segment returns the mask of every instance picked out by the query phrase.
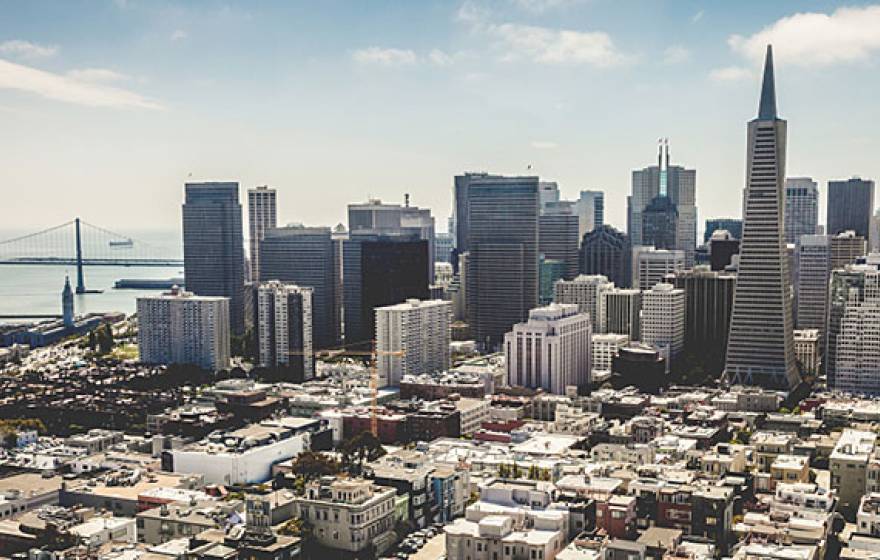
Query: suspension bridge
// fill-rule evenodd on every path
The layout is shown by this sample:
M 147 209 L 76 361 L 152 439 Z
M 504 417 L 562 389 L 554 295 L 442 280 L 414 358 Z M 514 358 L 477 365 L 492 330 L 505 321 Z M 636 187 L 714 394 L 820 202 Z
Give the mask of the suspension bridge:
M 180 258 L 169 257 L 177 251 L 148 243 L 88 223 L 77 217 L 68 222 L 28 234 L 0 241 L 0 265 L 55 265 L 76 266 L 77 276 L 76 293 L 87 293 L 83 272 L 83 266 L 182 266 L 183 262 Z

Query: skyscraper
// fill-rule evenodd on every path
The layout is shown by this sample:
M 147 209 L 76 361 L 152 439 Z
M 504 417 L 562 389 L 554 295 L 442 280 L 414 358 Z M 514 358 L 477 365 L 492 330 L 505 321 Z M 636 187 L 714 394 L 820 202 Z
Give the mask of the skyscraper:
M 684 348 L 685 334 L 685 291 L 666 283 L 659 283 L 642 293 L 641 342 L 658 347 L 666 352 L 666 356 L 670 361 L 677 357 Z
M 825 235 L 804 235 L 799 238 L 796 248 L 797 278 L 795 289 L 796 298 L 795 315 L 797 329 L 817 329 L 824 333 L 826 320 L 828 288 L 829 278 L 831 269 L 830 248 L 830 237 Z
M 314 378 L 315 372 L 312 332 L 312 288 L 298 286 L 277 281 L 262 282 L 255 286 L 255 313 L 254 322 L 257 339 L 259 365 L 266 367 L 277 367 L 286 368 L 291 374 L 292 380 L 308 380 Z
M 625 334 L 627 342 L 640 339 L 641 295 L 641 291 L 637 289 L 614 288 L 609 290 L 604 290 L 599 293 L 599 301 L 597 305 L 597 312 L 599 316 L 599 323 L 594 332 L 605 333 Z
M 580 250 L 579 267 L 580 274 L 593 275 L 599 274 L 605 276 L 618 287 L 629 287 L 631 283 L 632 248 L 628 236 L 609 225 L 601 225 L 583 236 Z
M 604 193 L 600 191 L 585 190 L 580 192 L 578 200 L 575 203 L 575 210 L 579 218 L 579 228 L 578 239 L 582 240 L 585 235 L 595 229 L 604 225 Z
M 241 205 L 239 201 L 239 185 L 235 182 L 208 182 L 204 183 L 186 183 L 185 188 L 185 202 L 182 209 L 183 221 L 183 239 L 185 284 L 188 291 L 200 296 L 220 296 L 229 298 L 230 327 L 233 334 L 244 333 L 244 255 Z
M 529 311 L 537 305 L 539 288 L 538 257 L 539 202 L 537 177 L 470 176 L 466 190 L 467 226 L 467 238 L 465 244 L 469 253 L 466 290 L 468 321 L 473 335 L 478 343 L 488 348 L 496 348 L 513 325 L 526 319 Z
M 260 186 L 248 190 L 249 253 L 250 263 L 250 281 L 254 282 L 262 280 L 260 276 L 260 244 L 266 231 L 277 226 L 276 190 L 265 186 Z
M 796 244 L 802 235 L 816 235 L 818 226 L 818 208 L 819 196 L 817 183 L 807 176 L 797 178 L 787 178 L 785 182 L 785 239 L 786 243 Z
M 849 230 L 855 231 L 856 235 L 869 239 L 871 217 L 874 209 L 874 181 L 857 178 L 846 180 L 828 181 L 827 227 L 827 234 L 832 235 Z
M 615 286 L 603 275 L 580 275 L 570 281 L 558 281 L 554 287 L 554 303 L 561 304 L 570 304 L 577 305 L 578 312 L 588 314 L 594 325 L 599 325 L 602 313 L 600 305 L 602 301 L 601 296 L 602 292 L 613 290 Z
M 778 389 L 793 389 L 800 381 L 794 354 L 792 308 L 789 284 L 788 258 L 784 234 L 784 191 L 786 140 L 786 122 L 777 116 L 772 51 L 768 45 L 757 118 L 748 123 L 748 153 L 744 224 L 725 370 L 729 381 Z
M 578 236 L 579 218 L 574 212 L 574 204 L 569 202 L 562 203 L 556 202 L 543 207 L 539 220 L 539 252 L 547 260 L 555 260 L 564 262 L 563 278 L 570 279 L 577 275 L 579 264 L 579 248 L 580 240 Z
M 405 302 L 376 309 L 376 329 L 377 367 L 381 385 L 398 386 L 402 377 L 409 374 L 417 375 L 448 370 L 450 364 L 450 344 L 451 338 L 450 323 L 452 312 L 452 305 L 450 301 L 436 300 L 423 301 L 412 299 Z
M 684 251 L 659 249 L 652 247 L 636 247 L 633 251 L 633 273 L 632 286 L 641 290 L 647 290 L 659 283 L 664 282 L 667 275 L 685 268 L 685 256 Z
M 828 301 L 828 318 L 824 340 L 825 348 L 823 363 L 824 363 L 829 387 L 840 390 L 847 390 L 856 379 L 854 371 L 846 378 L 838 379 L 837 373 L 839 344 L 838 340 L 842 332 L 845 315 L 848 308 L 852 309 L 849 326 L 852 334 L 852 328 L 857 328 L 857 320 L 870 320 L 870 315 L 860 316 L 862 312 L 856 312 L 855 308 L 863 303 L 875 306 L 880 300 L 880 273 L 876 264 L 859 264 L 857 265 L 848 265 L 841 269 L 833 270 L 831 274 Z M 850 352 L 862 351 L 850 346 Z M 876 373 L 870 373 L 876 377 Z
M 306 227 L 298 225 L 267 230 L 260 247 L 261 263 L 261 275 L 266 280 L 277 280 L 282 282 L 312 289 L 312 339 L 315 349 L 325 349 L 337 347 L 340 341 L 340 320 L 338 315 L 335 252 L 330 227 Z

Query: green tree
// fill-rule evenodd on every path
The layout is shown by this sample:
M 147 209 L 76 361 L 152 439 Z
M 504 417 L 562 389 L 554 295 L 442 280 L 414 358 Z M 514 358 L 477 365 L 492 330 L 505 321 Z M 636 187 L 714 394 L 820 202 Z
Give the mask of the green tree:
M 371 431 L 363 431 L 345 441 L 341 444 L 342 462 L 348 472 L 354 475 L 361 475 L 364 462 L 374 461 L 386 454 L 386 452 L 377 437 L 373 435 Z
M 306 481 L 325 476 L 338 474 L 341 470 L 339 463 L 331 457 L 319 452 L 305 451 L 298 455 L 292 466 L 292 472 Z

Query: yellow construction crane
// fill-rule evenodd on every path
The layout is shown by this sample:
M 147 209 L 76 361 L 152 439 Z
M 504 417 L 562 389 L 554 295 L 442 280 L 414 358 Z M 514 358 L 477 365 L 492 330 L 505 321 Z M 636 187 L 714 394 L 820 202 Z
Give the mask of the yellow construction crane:
M 370 358 L 370 382 L 369 386 L 371 395 L 370 420 L 371 432 L 378 440 L 378 378 L 377 359 L 379 355 L 386 356 L 394 356 L 401 357 L 406 355 L 405 351 L 379 351 L 376 347 L 376 340 L 370 341 L 371 347 L 371 351 L 366 351 L 348 350 L 345 345 L 332 349 L 326 349 L 321 352 L 328 353 L 335 353 L 336 356 L 361 356 Z M 288 352 L 288 355 L 303 355 L 306 353 L 299 351 Z M 319 353 L 312 352 L 313 357 L 316 357 Z M 357 343 L 356 344 L 361 345 L 364 343 Z

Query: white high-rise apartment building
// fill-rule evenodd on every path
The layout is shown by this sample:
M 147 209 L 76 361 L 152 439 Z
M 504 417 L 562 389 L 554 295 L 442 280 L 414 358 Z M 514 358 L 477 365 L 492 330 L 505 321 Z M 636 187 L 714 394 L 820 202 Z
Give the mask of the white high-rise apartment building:
M 576 304 L 579 313 L 588 313 L 592 323 L 598 324 L 602 314 L 599 306 L 601 301 L 600 293 L 614 289 L 614 285 L 605 275 L 580 275 L 571 280 L 558 280 L 554 286 L 554 303 L 561 304 Z
M 398 386 L 403 376 L 444 371 L 450 367 L 450 355 L 452 303 L 444 300 L 424 300 L 410 299 L 403 303 L 376 308 L 376 341 L 378 372 L 381 385 Z
M 528 322 L 514 325 L 513 330 L 505 335 L 504 347 L 506 356 L 507 378 L 509 385 L 536 389 L 540 388 L 553 394 L 565 394 L 567 387 L 588 385 L 591 380 L 591 321 L 587 313 L 580 313 L 576 304 L 555 304 L 530 310 Z
M 643 291 L 648 290 L 657 284 L 663 282 L 667 274 L 672 274 L 685 268 L 685 252 L 678 250 L 657 249 L 650 246 L 639 246 L 633 248 L 633 277 L 632 286 Z
M 642 342 L 666 350 L 670 359 L 674 359 L 681 351 L 684 345 L 685 323 L 685 290 L 674 288 L 672 284 L 661 283 L 642 293 L 642 322 L 641 326 Z
M 786 243 L 797 244 L 802 235 L 816 235 L 818 226 L 818 213 L 819 193 L 817 184 L 811 177 L 798 177 L 796 178 L 787 178 L 785 182 L 784 233 Z
M 302 287 L 277 281 L 261 282 L 255 289 L 255 327 L 257 339 L 260 365 L 264 367 L 279 367 L 290 368 L 295 374 L 305 380 L 314 378 L 315 372 L 313 349 L 312 307 L 313 291 L 312 287 Z
M 592 371 L 594 375 L 601 373 L 606 373 L 611 371 L 613 359 L 618 355 L 620 349 L 626 346 L 629 342 L 629 337 L 625 334 L 608 333 L 604 334 L 594 334 L 592 338 L 591 351 Z
M 276 190 L 267 186 L 260 186 L 248 190 L 248 204 L 250 279 L 253 283 L 260 280 L 260 244 L 267 229 L 277 228 Z
M 162 294 L 137 298 L 138 328 L 138 344 L 141 362 L 152 364 L 188 364 L 211 370 L 223 369 L 229 367 L 230 353 L 230 314 L 228 298 L 216 296 L 197 296 L 177 288 Z

